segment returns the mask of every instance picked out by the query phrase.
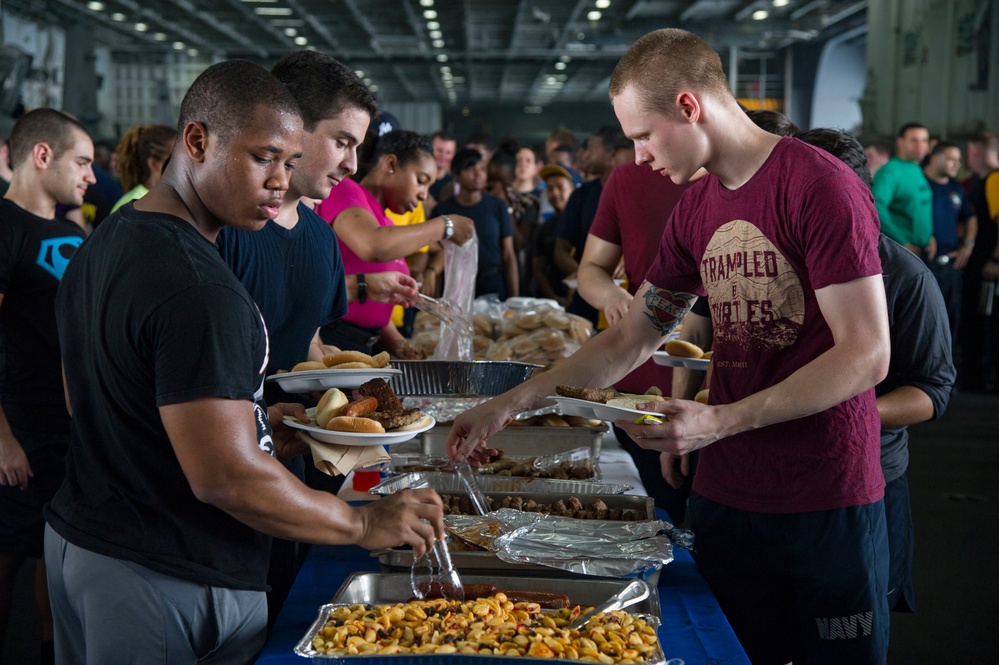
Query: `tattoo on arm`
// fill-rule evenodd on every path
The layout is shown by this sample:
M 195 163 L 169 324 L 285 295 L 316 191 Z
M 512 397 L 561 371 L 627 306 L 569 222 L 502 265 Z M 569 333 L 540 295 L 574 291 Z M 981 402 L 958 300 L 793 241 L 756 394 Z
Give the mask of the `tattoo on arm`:
M 691 308 L 697 297 L 695 294 L 671 291 L 654 286 L 646 282 L 648 288 L 643 295 L 647 309 L 644 313 L 655 328 L 659 331 L 661 336 L 665 337 L 673 331 Z

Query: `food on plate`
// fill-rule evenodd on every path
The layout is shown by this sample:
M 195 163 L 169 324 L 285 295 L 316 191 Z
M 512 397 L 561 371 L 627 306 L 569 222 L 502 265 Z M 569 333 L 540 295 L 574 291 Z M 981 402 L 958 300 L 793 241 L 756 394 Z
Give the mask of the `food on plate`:
M 709 389 L 704 389 L 695 394 L 694 401 L 704 404 L 708 404 Z
M 584 660 L 607 663 L 648 662 L 662 657 L 655 628 L 642 617 L 630 614 L 625 610 L 616 610 L 595 616 L 579 630 L 569 630 L 567 626 L 589 608 L 570 604 L 558 594 L 537 596 L 543 592 L 497 592 L 488 596 L 473 596 L 465 602 L 439 598 L 391 604 L 339 606 L 332 609 L 310 645 L 317 653 L 327 656 L 414 654 L 458 654 Z M 514 602 L 521 593 L 553 603 L 566 603 L 560 609 L 544 612 L 537 601 Z
M 323 362 L 319 361 L 304 361 L 296 364 L 291 370 L 291 372 L 322 370 L 327 368 Z
M 374 397 L 378 400 L 379 410 L 384 411 L 394 411 L 403 409 L 403 405 L 384 379 L 378 378 L 369 381 L 361 385 L 358 391 L 362 396 Z
M 376 410 L 379 406 L 379 401 L 373 397 L 363 397 L 361 399 L 348 403 L 343 409 L 340 415 L 347 416 L 364 416 Z
M 325 428 L 328 422 L 334 417 L 341 415 L 342 410 L 348 405 L 349 401 L 347 397 L 342 391 L 337 388 L 329 388 L 323 395 L 318 402 L 315 413 L 316 420 L 321 428 Z
M 709 351 L 705 351 L 703 355 L 702 354 L 702 359 L 711 359 L 713 356 L 713 352 L 714 351 L 710 350 Z
M 690 342 L 683 340 L 676 339 L 668 341 L 665 345 L 665 350 L 670 356 L 683 357 L 698 359 L 703 357 L 704 351 L 698 346 Z
M 604 427 L 603 420 L 587 418 L 581 416 L 563 415 L 562 418 L 572 427 Z
M 637 409 L 638 404 L 653 402 L 661 402 L 667 400 L 662 395 L 654 394 L 645 394 L 641 395 L 626 393 L 622 393 L 606 401 L 607 406 L 614 406 L 632 409 Z
M 613 388 L 597 389 L 592 388 L 558 385 L 556 388 L 556 395 L 572 398 L 601 403 L 605 403 L 610 399 L 617 395 L 617 391 Z
M 388 410 L 381 410 L 367 413 L 366 417 L 379 422 L 387 430 L 401 428 L 423 421 L 427 417 L 416 408 L 412 409 Z M 373 398 L 364 398 L 367 399 L 375 399 Z
M 322 361 L 326 368 L 347 369 L 380 368 L 384 368 L 388 365 L 390 358 L 388 352 L 383 352 L 379 353 L 374 356 L 358 351 L 338 351 L 324 356 Z M 350 366 L 344 366 L 350 364 Z
M 338 416 L 331 419 L 324 428 L 331 431 L 358 433 L 369 433 L 376 434 L 385 433 L 385 428 L 378 422 L 369 418 L 350 416 Z

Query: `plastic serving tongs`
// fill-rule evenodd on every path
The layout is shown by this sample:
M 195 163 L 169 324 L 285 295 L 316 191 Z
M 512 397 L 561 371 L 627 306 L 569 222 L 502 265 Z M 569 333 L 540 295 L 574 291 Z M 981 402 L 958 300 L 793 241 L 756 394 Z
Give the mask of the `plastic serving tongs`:
M 642 601 L 650 595 L 650 589 L 644 581 L 635 578 L 627 586 L 612 596 L 608 600 L 594 608 L 586 614 L 581 615 L 568 625 L 568 630 L 578 630 L 599 613 L 604 613 L 630 606 Z

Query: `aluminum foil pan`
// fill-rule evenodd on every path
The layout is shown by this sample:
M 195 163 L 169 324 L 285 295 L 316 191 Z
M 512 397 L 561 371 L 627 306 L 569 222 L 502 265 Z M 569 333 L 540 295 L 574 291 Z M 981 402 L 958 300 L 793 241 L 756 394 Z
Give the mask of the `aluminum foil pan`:
M 588 481 L 530 478 L 503 476 L 480 476 L 475 479 L 484 492 L 510 492 L 553 493 L 567 495 L 622 494 L 632 489 L 630 485 Z M 371 494 L 384 495 L 391 494 L 416 485 L 423 484 L 439 492 L 453 493 L 465 493 L 457 474 L 436 472 L 412 472 L 385 480 L 369 490 Z
M 297 655 L 323 662 L 346 664 L 372 658 L 390 658 L 395 665 L 424 665 L 445 660 L 453 655 L 444 656 L 437 654 L 413 655 L 328 657 L 319 654 L 312 648 L 312 642 L 323 627 L 331 611 L 338 607 L 355 604 L 382 604 L 408 601 L 412 596 L 408 573 L 375 573 L 365 572 L 351 574 L 337 592 L 332 603 L 321 606 L 316 619 L 293 650 Z M 511 576 L 498 578 L 494 575 L 462 575 L 463 582 L 470 584 L 494 584 L 502 590 L 523 589 L 567 594 L 574 604 L 594 606 L 607 599 L 627 584 L 626 580 L 586 578 L 580 579 Z M 653 586 L 649 598 L 627 609 L 630 614 L 644 618 L 654 626 L 661 625 L 661 608 L 657 589 Z M 526 657 L 512 658 L 503 656 L 454 654 L 455 657 L 481 659 L 484 665 L 514 665 L 525 662 L 542 663 L 554 663 L 552 659 Z M 661 638 L 655 658 L 646 661 L 646 665 L 665 665 Z
M 392 382 L 392 389 L 398 396 L 439 396 L 443 395 L 492 396 L 501 394 L 525 382 L 540 365 L 509 361 L 453 361 L 431 360 L 393 360 L 392 367 L 402 371 L 402 375 L 395 377 Z

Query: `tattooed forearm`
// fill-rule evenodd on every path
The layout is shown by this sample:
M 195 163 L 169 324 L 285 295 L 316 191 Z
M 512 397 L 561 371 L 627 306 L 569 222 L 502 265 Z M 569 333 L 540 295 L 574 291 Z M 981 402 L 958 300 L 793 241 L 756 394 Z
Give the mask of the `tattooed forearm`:
M 643 295 L 646 307 L 645 315 L 664 338 L 673 331 L 691 308 L 697 297 L 695 294 L 671 291 L 657 287 L 645 282 L 642 287 L 648 286 Z

